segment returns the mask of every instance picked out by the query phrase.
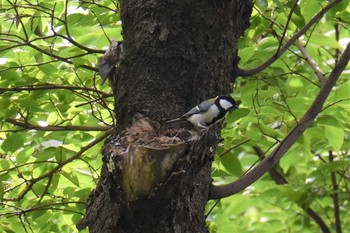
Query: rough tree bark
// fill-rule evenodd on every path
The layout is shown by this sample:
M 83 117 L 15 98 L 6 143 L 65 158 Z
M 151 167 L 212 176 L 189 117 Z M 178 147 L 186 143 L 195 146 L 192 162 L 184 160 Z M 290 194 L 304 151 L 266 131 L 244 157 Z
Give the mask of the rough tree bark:
M 103 166 L 99 183 L 94 191 L 90 194 L 86 215 L 78 225 L 79 230 L 88 226 L 91 232 L 150 232 L 154 233 L 179 232 L 208 232 L 205 222 L 204 209 L 208 198 L 211 181 L 211 165 L 218 140 L 217 135 L 219 128 L 215 127 L 204 133 L 177 128 L 169 129 L 164 120 L 179 116 L 201 101 L 219 94 L 227 94 L 231 92 L 230 84 L 234 79 L 234 69 L 238 63 L 237 50 L 237 40 L 248 26 L 252 5 L 250 1 L 230 0 L 186 0 L 182 1 L 162 0 L 123 0 L 121 4 L 121 15 L 123 23 L 123 56 L 110 81 L 115 97 L 115 104 L 117 127 L 112 137 L 107 140 L 103 150 Z

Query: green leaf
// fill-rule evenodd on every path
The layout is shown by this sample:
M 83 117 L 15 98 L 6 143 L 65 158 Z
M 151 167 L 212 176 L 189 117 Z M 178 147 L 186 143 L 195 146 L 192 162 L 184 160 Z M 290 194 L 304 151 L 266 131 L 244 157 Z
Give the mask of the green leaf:
M 236 155 L 231 152 L 228 152 L 220 157 L 220 160 L 223 166 L 227 172 L 238 177 L 242 174 L 242 166 L 239 160 Z
M 37 195 L 43 195 L 46 187 L 46 183 L 48 180 L 49 179 L 45 179 L 40 181 L 39 181 L 34 184 L 32 188 L 33 192 Z
M 316 122 L 318 126 L 319 125 L 324 127 L 324 132 L 325 136 L 329 143 L 336 152 L 340 151 L 344 141 L 345 133 L 343 124 L 336 118 L 332 116 L 326 115 L 319 117 Z
M 51 184 L 48 190 L 49 190 L 50 193 L 55 193 L 56 190 L 58 186 L 60 178 L 60 175 L 59 174 L 55 174 L 52 176 L 51 183 Z
M 344 141 L 344 137 L 345 133 L 344 132 L 344 128 L 337 127 L 333 126 L 326 125 L 325 128 L 325 135 L 327 139 L 333 148 L 334 151 L 339 152 L 341 149 L 342 145 Z
M 280 10 L 284 11 L 284 5 L 280 2 L 282 1 L 277 0 L 273 0 L 273 2 L 277 5 Z
M 241 108 L 234 110 L 230 113 L 228 114 L 227 118 L 227 122 L 234 122 L 248 115 L 250 111 L 248 108 Z
M 34 151 L 34 147 L 26 147 L 24 150 L 20 151 L 16 157 L 16 162 L 19 164 L 23 164 L 29 160 Z
M 258 0 L 254 3 L 262 10 L 265 11 L 268 6 L 267 0 Z
M 24 144 L 24 140 L 22 134 L 18 133 L 13 133 L 4 140 L 1 146 L 2 149 L 6 152 L 14 152 L 21 148 Z
M 274 138 L 278 138 L 279 135 L 277 131 L 269 126 L 263 124 L 259 124 L 259 129 L 260 127 L 261 133 L 262 133 L 267 136 L 270 137 Z
M 332 8 L 329 13 L 334 15 L 334 14 L 338 12 L 347 10 L 350 1 L 348 0 L 343 0 L 341 1 Z
M 331 95 L 331 96 L 333 95 L 335 99 L 334 101 L 339 100 L 346 100 L 349 105 L 350 93 L 350 81 L 346 81 L 348 82 L 343 83 L 337 88 L 334 91 Z
M 302 1 L 300 5 L 301 10 L 304 17 L 306 21 L 309 21 L 322 7 L 322 6 L 321 2 L 317 0 L 312 0 L 314 1 Z
M 312 44 L 316 45 L 314 46 L 319 46 L 321 45 L 327 47 L 338 49 L 342 50 L 343 48 L 340 46 L 339 41 L 338 43 L 334 37 L 333 37 L 322 34 L 314 33 L 316 34 L 312 37 L 311 38 L 309 42 Z
M 73 197 L 74 196 L 76 191 L 76 187 L 70 186 L 68 186 L 64 188 L 63 193 L 63 194 L 69 198 L 69 197 Z
M 4 195 L 4 188 L 0 179 L 0 200 L 2 200 Z
M 66 172 L 62 172 L 62 175 L 67 178 L 71 183 L 72 181 L 72 185 L 73 183 L 74 185 L 79 187 L 79 180 L 77 176 L 78 175 L 74 175 L 76 174 Z
M 0 166 L 1 170 L 5 170 L 9 168 L 10 168 L 10 164 L 8 160 L 0 158 Z
M 291 19 L 294 24 L 295 24 L 300 28 L 301 28 L 305 25 L 305 21 L 303 16 L 300 11 L 300 7 L 298 5 L 295 9 L 295 10 L 294 14 L 293 14 Z
M 254 47 L 247 47 L 239 50 L 239 54 L 241 58 L 240 63 L 243 65 L 249 61 L 251 57 L 253 57 L 255 53 L 256 48 Z
M 56 68 L 57 67 L 51 64 L 47 64 L 39 66 L 39 69 L 45 73 L 46 75 L 51 76 L 52 76 L 58 72 L 58 69 Z

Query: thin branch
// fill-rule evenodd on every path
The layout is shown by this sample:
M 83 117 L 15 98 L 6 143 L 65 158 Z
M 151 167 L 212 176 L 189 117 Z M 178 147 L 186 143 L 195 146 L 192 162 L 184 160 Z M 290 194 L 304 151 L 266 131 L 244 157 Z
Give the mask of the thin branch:
M 207 219 L 211 213 L 220 201 L 222 199 L 217 199 L 219 200 L 216 200 L 214 204 L 210 209 L 205 216 L 205 219 Z
M 59 171 L 62 167 L 71 162 L 77 159 L 84 153 L 91 148 L 109 136 L 113 131 L 113 129 L 111 129 L 106 132 L 85 146 L 81 148 L 78 152 L 71 157 L 61 162 L 55 167 L 53 169 L 42 175 L 32 179 L 28 181 L 29 183 L 21 193 L 15 198 L 3 198 L 4 201 L 18 201 L 24 198 L 25 195 L 31 190 L 34 185 L 34 184 L 43 179 L 51 177 L 54 174 Z
M 294 44 L 300 51 L 303 55 L 304 56 L 301 56 L 292 50 L 288 50 L 296 56 L 302 58 L 300 59 L 305 59 L 315 73 L 318 79 L 320 84 L 317 84 L 312 81 L 304 76 L 304 78 L 310 82 L 318 87 L 322 85 L 326 79 L 323 73 L 320 69 L 319 67 L 314 60 L 306 50 L 305 48 L 308 43 L 304 46 L 301 43 L 299 39 L 297 39 L 294 43 Z M 288 21 L 286 26 L 282 26 L 272 19 L 267 17 L 263 14 L 256 8 L 255 8 L 259 13 L 262 17 L 271 22 L 280 29 L 284 31 L 282 37 L 280 36 L 274 31 L 273 35 L 279 39 L 280 41 L 279 46 L 276 53 L 280 50 L 280 48 L 282 45 L 283 39 L 288 39 L 285 33 L 288 26 Z M 288 65 L 289 64 L 285 64 L 289 70 L 290 69 Z M 300 73 L 299 75 L 303 77 Z M 314 30 L 315 26 L 314 27 L 312 30 Z
M 226 154 L 230 152 L 236 148 L 237 148 L 246 143 L 250 141 L 252 139 L 249 139 L 245 140 L 233 146 L 227 150 L 218 155 L 218 157 L 221 157 Z
M 54 34 L 54 35 L 62 38 L 68 41 L 72 44 L 81 49 L 82 50 L 84 50 L 89 53 L 105 53 L 105 51 L 104 50 L 100 50 L 92 49 L 88 47 L 82 45 L 75 41 L 71 36 L 68 25 L 68 8 L 69 2 L 70 1 L 66 0 L 65 5 L 64 15 L 64 19 L 62 22 L 64 26 L 66 33 L 67 36 L 60 34 L 56 33 L 56 32 L 53 27 L 54 24 L 52 22 L 51 30 Z M 52 14 L 52 18 L 54 18 L 54 11 L 53 9 L 51 16 Z
M 350 43 L 349 43 L 340 58 L 338 63 L 332 71 L 329 77 L 321 89 L 311 106 L 300 120 L 298 125 L 291 131 L 283 141 L 279 143 L 277 147 L 259 164 L 253 169 L 245 175 L 239 179 L 231 183 L 225 185 L 219 186 L 212 185 L 211 190 L 209 195 L 209 199 L 217 199 L 227 197 L 239 192 L 243 190 L 250 185 L 256 181 L 278 162 L 289 149 L 295 142 L 298 138 L 314 120 L 320 111 L 321 111 L 324 104 L 332 89 L 335 85 L 340 75 L 345 68 L 349 61 L 350 57 Z
M 297 203 L 299 206 L 301 208 L 317 223 L 323 233 L 331 233 L 330 229 L 329 228 L 324 221 L 311 207 L 307 206 L 301 205 Z M 277 170 L 275 166 L 268 171 L 270 175 L 275 182 L 276 184 L 281 185 L 288 184 L 288 182 L 282 174 Z M 261 161 L 266 158 L 265 157 L 264 152 L 262 151 L 260 147 L 254 146 L 253 148 L 256 153 Z
M 72 204 L 86 204 L 86 203 L 78 201 L 68 201 L 66 202 L 56 203 L 44 204 L 36 206 L 33 206 L 27 209 L 22 209 L 17 206 L 15 206 L 7 204 L 9 206 L 16 209 L 16 211 L 12 212 L 4 213 L 0 214 L 0 217 L 4 217 L 5 216 L 9 217 L 18 215 L 22 215 L 30 212 L 42 210 L 49 210 L 58 209 L 51 206 L 62 206 Z M 75 213 L 77 213 L 81 215 L 82 213 L 75 211 L 66 209 L 67 212 L 68 211 Z M 65 209 L 61 209 L 64 210 L 65 210 Z
M 342 171 L 342 172 L 338 170 L 337 173 L 339 176 L 345 179 L 350 180 L 350 176 L 348 176 L 346 175 L 346 171 Z M 316 157 L 320 159 L 320 161 L 321 161 L 326 164 L 327 163 L 329 163 L 320 155 L 322 154 L 316 154 Z
M 277 50 L 276 53 L 277 55 L 279 52 L 281 47 L 285 37 L 286 37 L 286 35 L 289 23 L 291 19 L 295 9 L 297 7 L 298 3 L 299 0 L 296 0 L 293 4 L 291 8 L 290 12 L 288 16 L 286 24 L 283 30 L 282 37 L 281 37 L 279 45 Z
M 107 93 L 94 88 L 85 87 L 73 86 L 63 85 L 43 84 L 39 84 L 35 85 L 32 85 L 18 86 L 10 88 L 0 88 L 0 94 L 4 93 L 5 92 L 11 92 L 30 91 L 50 90 L 72 90 L 70 91 L 76 90 L 89 91 L 97 93 L 103 96 L 104 97 L 112 97 L 113 95 L 114 94 L 109 94 Z
M 21 215 L 18 215 L 18 218 L 22 226 L 26 233 L 29 233 L 27 229 L 24 221 Z
M 60 60 L 69 64 L 73 65 L 73 61 L 69 60 L 70 59 L 81 57 L 89 54 L 90 53 L 86 53 L 75 55 L 76 56 L 66 57 L 68 58 L 61 57 L 55 54 L 48 52 L 45 50 L 33 44 L 29 43 L 26 44 L 26 45 L 33 48 L 34 49 L 50 57 Z M 99 69 L 92 67 L 91 67 L 87 65 L 81 65 L 80 67 L 93 71 L 97 71 Z
M 306 50 L 304 46 L 301 44 L 299 40 L 296 40 L 294 43 L 294 44 L 300 51 L 303 55 L 306 61 L 311 67 L 312 69 L 315 73 L 321 85 L 326 81 L 326 79 L 323 73 L 319 67 L 310 55 Z
M 16 15 L 15 17 L 16 23 L 17 28 L 19 23 L 20 24 L 21 24 L 23 31 L 25 35 L 25 41 L 28 41 L 29 39 L 29 37 L 24 24 L 21 19 L 22 17 L 19 13 L 17 8 L 16 1 L 13 3 L 12 2 L 8 0 L 8 1 L 15 11 Z
M 338 194 L 339 190 L 336 177 L 336 173 L 335 172 L 331 172 L 331 179 L 333 191 L 332 196 L 331 194 L 333 201 L 333 210 L 334 214 L 335 224 L 336 233 L 342 233 L 342 230 L 340 218 L 339 203 L 339 198 Z M 333 162 L 334 158 L 332 151 L 329 151 L 329 162 Z
M 39 161 L 24 163 L 21 164 L 13 167 L 7 168 L 3 170 L 0 170 L 0 173 L 4 173 L 0 175 L 1 176 L 5 175 L 14 170 L 16 170 L 20 168 L 25 166 L 29 166 L 35 164 L 45 163 L 47 164 L 51 163 L 58 164 L 58 162 L 56 161 L 49 161 L 43 160 L 45 161 Z
M 52 125 L 44 126 L 34 125 L 27 122 L 24 122 L 9 118 L 9 119 L 4 120 L 7 122 L 16 126 L 26 129 L 31 129 L 39 131 L 107 131 L 111 129 L 113 127 L 105 126 L 80 126 L 68 125 L 64 126 Z
M 115 2 L 113 0 L 112 4 L 113 2 L 116 8 L 114 9 L 111 8 L 100 4 L 97 4 L 99 3 L 94 1 L 90 2 L 82 0 L 81 3 L 82 4 L 89 4 L 97 6 L 101 8 L 104 8 L 115 13 L 118 13 L 119 10 Z
M 19 42 L 14 40 L 6 39 L 6 41 L 14 42 L 17 43 L 17 44 L 7 47 L 0 49 L 0 53 L 1 52 L 13 49 L 17 47 L 26 46 L 28 46 L 44 54 L 53 59 L 67 63 L 73 65 L 73 61 L 69 60 L 72 59 L 82 57 L 87 55 L 92 54 L 88 52 L 76 55 L 69 57 L 62 57 L 55 54 L 33 44 L 32 42 L 36 40 L 43 40 L 46 38 L 42 37 L 40 38 L 36 38 L 30 41 L 26 41 L 22 43 Z M 93 71 L 98 71 L 98 69 L 87 65 L 82 65 L 79 67 L 84 68 Z M 51 38 L 55 36 L 47 36 L 47 38 Z
M 255 68 L 244 70 L 246 69 L 240 69 L 238 66 L 236 69 L 236 75 L 239 76 L 251 76 L 256 74 L 260 72 L 269 66 L 279 58 L 296 40 L 307 32 L 317 21 L 321 19 L 324 14 L 341 1 L 342 0 L 335 0 L 331 2 L 327 5 L 327 6 L 315 15 L 301 30 L 296 33 L 286 42 L 284 46 L 281 47 L 279 51 L 262 64 Z

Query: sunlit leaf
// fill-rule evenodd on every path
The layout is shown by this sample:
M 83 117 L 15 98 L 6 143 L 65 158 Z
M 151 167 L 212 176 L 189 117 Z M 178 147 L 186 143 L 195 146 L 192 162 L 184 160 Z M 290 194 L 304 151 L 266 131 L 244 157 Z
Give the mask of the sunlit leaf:
M 119 2 L 107 0 L 95 1 L 46 1 L 0 0 L 0 29 L 1 33 L 0 54 L 0 201 L 0 229 L 5 232 L 77 232 L 75 224 L 80 220 L 90 193 L 96 186 L 102 165 L 100 156 L 103 142 L 83 153 L 78 159 L 67 161 L 90 142 L 99 136 L 99 132 L 79 130 L 55 131 L 44 131 L 47 125 L 68 126 L 95 126 L 113 123 L 114 98 L 109 84 L 100 86 L 100 76 L 96 73 L 98 59 L 103 54 L 111 39 L 123 40 Z M 224 184 L 238 179 L 257 166 L 262 158 L 257 156 L 266 156 L 300 123 L 300 119 L 309 108 L 322 87 L 313 68 L 297 47 L 293 45 L 278 59 L 255 75 L 236 77 L 236 68 L 244 69 L 258 67 L 272 57 L 308 22 L 330 2 L 319 0 L 306 1 L 256 0 L 248 26 L 236 45 L 224 30 L 220 35 L 207 35 L 204 40 L 197 40 L 203 35 L 196 35 L 195 41 L 209 42 L 211 49 L 222 51 L 221 42 L 235 45 L 234 50 L 225 51 L 227 60 L 217 62 L 214 74 L 229 63 L 231 68 L 222 72 L 225 77 L 231 74 L 234 99 L 241 102 L 239 109 L 227 114 L 221 134 L 211 127 L 205 135 L 220 142 L 212 165 L 214 184 Z M 210 231 L 219 233 L 240 232 L 300 232 L 311 233 L 320 231 L 319 225 L 300 207 L 311 207 L 332 231 L 334 223 L 334 194 L 338 195 L 341 226 L 344 233 L 349 231 L 350 219 L 345 217 L 349 211 L 347 179 L 349 170 L 350 132 L 350 74 L 348 66 L 337 82 L 321 111 L 311 125 L 270 171 L 243 191 L 220 201 L 209 215 Z M 298 39 L 327 79 L 349 40 L 350 0 L 342 0 L 303 35 Z M 170 35 L 167 45 L 177 41 L 181 28 L 174 29 L 170 26 L 182 21 L 174 13 L 173 22 L 168 23 Z M 223 87 L 221 74 L 215 80 L 215 90 L 228 92 L 228 82 Z M 155 30 L 149 36 L 157 36 L 164 12 L 155 20 Z M 28 185 L 33 185 L 20 201 L 11 201 L 19 196 Z M 194 20 L 199 26 L 214 19 L 209 17 Z M 15 119 L 25 124 L 19 127 L 9 123 L 7 119 Z M 196 71 L 196 65 L 206 62 L 207 57 L 203 55 L 203 60 L 190 62 Z M 335 175 L 338 187 L 337 192 L 333 188 L 331 174 Z M 277 185 L 275 176 L 282 178 L 289 184 Z M 227 4 L 215 2 L 215 6 L 222 6 L 224 10 L 230 10 Z M 210 158 L 206 159 L 198 164 L 210 164 Z M 26 124 L 34 125 L 33 129 L 26 128 Z M 201 12 L 202 3 L 195 6 Z M 239 58 L 229 57 L 238 52 Z M 210 201 L 206 211 L 215 203 Z M 245 29 L 237 28 L 237 33 Z M 188 8 L 186 14 L 194 9 Z M 334 156 L 331 162 L 330 153 Z
M 325 126 L 325 135 L 331 145 L 336 152 L 340 151 L 342 145 L 344 141 L 344 134 L 345 136 L 344 130 L 345 129 L 341 128 L 330 126 L 326 125 L 328 126 Z
M 223 166 L 227 172 L 233 175 L 240 176 L 242 173 L 242 168 L 241 164 L 236 155 L 235 155 L 231 152 L 229 152 L 225 154 L 221 156 L 220 155 L 220 160 Z
M 7 152 L 14 152 L 22 147 L 24 144 L 23 136 L 19 133 L 14 133 L 10 135 L 9 135 L 3 142 L 1 146 L 2 149 Z

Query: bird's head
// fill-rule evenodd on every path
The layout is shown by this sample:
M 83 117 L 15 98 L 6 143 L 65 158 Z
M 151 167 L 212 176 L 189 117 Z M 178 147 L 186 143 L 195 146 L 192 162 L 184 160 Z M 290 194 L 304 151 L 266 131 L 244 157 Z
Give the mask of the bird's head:
M 237 108 L 235 100 L 230 96 L 228 95 L 221 95 L 223 96 L 218 96 L 216 99 L 216 104 L 220 107 L 226 111 L 230 111 Z

